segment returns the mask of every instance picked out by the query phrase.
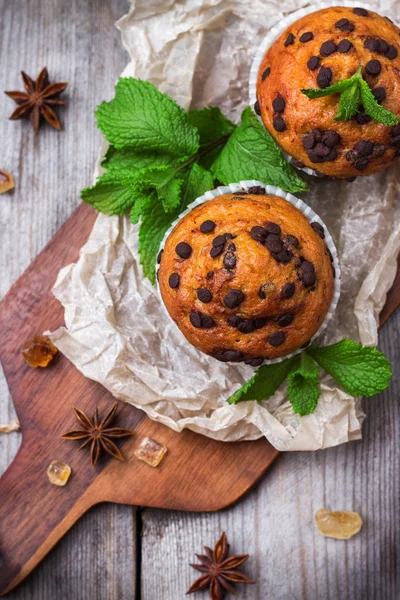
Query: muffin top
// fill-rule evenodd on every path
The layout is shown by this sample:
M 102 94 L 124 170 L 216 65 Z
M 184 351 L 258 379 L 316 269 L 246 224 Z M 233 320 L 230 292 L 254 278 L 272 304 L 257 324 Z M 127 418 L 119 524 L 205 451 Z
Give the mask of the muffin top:
M 339 100 L 338 94 L 310 100 L 301 90 L 311 88 L 322 88 L 351 77 L 362 65 L 362 74 L 378 102 L 385 108 L 400 118 L 400 30 L 387 18 L 362 8 L 331 7 L 305 16 L 289 27 L 268 50 L 260 66 L 257 83 L 257 100 L 255 108 L 270 133 L 284 150 L 293 157 L 295 166 L 307 166 L 331 177 L 350 178 L 360 175 L 367 175 L 388 167 L 400 152 L 400 125 L 386 126 L 370 118 L 360 104 L 360 112 L 347 122 L 334 119 L 338 110 Z
M 264 188 L 254 187 L 245 192 L 223 195 L 199 205 L 181 219 L 168 237 L 161 257 L 158 275 L 161 294 L 168 312 L 190 343 L 202 351 L 222 361 L 243 361 L 256 367 L 264 360 L 284 356 L 305 345 L 320 327 L 330 306 L 334 289 L 334 272 L 329 251 L 324 241 L 324 229 L 319 222 L 310 223 L 304 215 L 289 202 L 277 196 L 265 195 Z

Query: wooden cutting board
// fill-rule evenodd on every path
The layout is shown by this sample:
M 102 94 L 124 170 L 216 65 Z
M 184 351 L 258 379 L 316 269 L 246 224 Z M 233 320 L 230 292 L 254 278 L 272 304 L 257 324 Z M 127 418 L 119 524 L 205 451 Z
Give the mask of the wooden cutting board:
M 80 247 L 85 244 L 97 214 L 87 205 L 82 204 L 58 232 L 12 288 L 0 306 L 0 358 L 21 426 L 22 444 L 16 457 L 0 481 L 0 593 L 4 594 L 20 583 L 85 511 L 95 504 L 104 501 L 189 511 L 217 511 L 238 500 L 265 472 L 278 453 L 264 438 L 254 442 L 222 443 L 185 430 L 179 434 L 148 419 L 142 411 L 120 401 L 116 425 L 135 430 L 136 435 L 120 444 L 126 459 L 125 464 L 105 457 L 93 470 L 86 451 L 76 452 L 77 444 L 59 439 L 62 433 L 75 428 L 72 406 L 77 406 L 91 415 L 97 405 L 102 415 L 116 400 L 100 385 L 87 379 L 62 355 L 58 355 L 50 367 L 43 369 L 30 369 L 20 354 L 21 344 L 31 335 L 48 329 L 54 330 L 63 324 L 63 308 L 50 292 L 61 267 L 77 260 Z M 154 469 L 134 457 L 133 450 L 145 435 L 166 444 L 168 452 L 160 466 Z M 62 460 L 72 466 L 72 475 L 67 485 L 61 488 L 50 484 L 45 472 L 51 460 Z M 381 317 L 384 322 L 400 302 L 400 271 Z

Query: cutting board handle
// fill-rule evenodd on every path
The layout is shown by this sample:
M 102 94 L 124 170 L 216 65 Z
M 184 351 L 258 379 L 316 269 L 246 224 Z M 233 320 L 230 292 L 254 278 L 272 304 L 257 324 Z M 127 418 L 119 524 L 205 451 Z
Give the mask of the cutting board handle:
M 73 492 L 74 486 L 65 494 L 65 488 L 50 484 L 46 475 L 47 463 L 43 473 L 43 462 L 44 446 L 37 448 L 24 439 L 16 457 L 0 480 L 0 594 L 3 595 L 20 583 L 36 566 L 62 536 L 91 505 L 88 495 L 78 490 L 77 494 Z M 58 509 L 54 511 L 54 503 L 58 504 Z

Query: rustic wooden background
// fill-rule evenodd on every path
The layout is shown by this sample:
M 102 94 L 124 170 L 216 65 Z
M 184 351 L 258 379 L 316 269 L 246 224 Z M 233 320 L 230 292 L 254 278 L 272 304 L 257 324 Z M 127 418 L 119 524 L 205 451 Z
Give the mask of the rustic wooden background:
M 399 414 L 400 376 L 399 311 L 382 329 L 380 347 L 392 361 L 395 375 L 389 391 L 363 403 L 367 414 L 363 440 L 322 452 L 282 454 L 255 490 L 237 505 L 218 514 L 193 514 L 110 505 L 98 506 L 84 517 L 19 588 L 7 596 L 12 600 L 179 600 L 197 575 L 188 565 L 204 543 L 211 545 L 225 529 L 235 552 L 249 552 L 252 556 L 245 571 L 258 582 L 253 586 L 241 587 L 237 597 L 249 600 L 394 600 L 400 598 L 400 483 L 400 439 Z M 128 59 L 113 24 L 129 8 L 125 0 L 0 0 L 0 90 L 21 89 L 20 69 L 33 76 L 46 64 L 52 80 L 68 81 L 68 107 L 60 112 L 66 130 L 60 133 L 44 126 L 36 140 L 27 122 L 9 122 L 7 118 L 14 108 L 11 100 L 0 94 L 0 167 L 13 172 L 17 183 L 14 193 L 0 197 L 0 294 L 1 298 L 79 203 L 79 190 L 89 183 L 100 141 L 92 110 L 101 100 L 113 96 L 113 83 Z M 323 539 L 313 526 L 313 514 L 322 506 L 334 509 L 352 509 L 361 512 L 365 523 L 360 535 L 347 542 Z M 20 433 L 0 435 L 0 472 L 4 471 L 15 455 L 20 442 Z M 0 423 L 10 422 L 15 415 L 4 378 L 0 372 Z

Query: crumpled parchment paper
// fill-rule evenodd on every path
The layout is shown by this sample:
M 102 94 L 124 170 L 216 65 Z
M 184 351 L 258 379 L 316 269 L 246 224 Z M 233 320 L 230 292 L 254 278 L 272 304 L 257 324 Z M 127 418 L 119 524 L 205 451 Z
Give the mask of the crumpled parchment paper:
M 84 375 L 101 383 L 115 396 L 143 409 L 149 416 L 178 431 L 188 428 L 213 438 L 226 441 L 251 440 L 264 436 L 279 450 L 310 450 L 324 448 L 360 438 L 363 415 L 359 402 L 336 387 L 332 379 L 325 375 L 322 380 L 322 393 L 316 412 L 303 418 L 294 415 L 283 388 L 264 403 L 245 402 L 235 406 L 228 405 L 224 400 L 253 375 L 253 369 L 243 365 L 227 365 L 205 356 L 190 345 L 166 314 L 156 289 L 142 276 L 137 247 L 137 228 L 125 218 L 99 215 L 87 244 L 82 248 L 78 262 L 61 269 L 53 291 L 65 308 L 65 326 L 51 335 L 53 341 Z M 248 80 L 250 65 L 260 40 L 284 16 L 308 3 L 299 1 L 275 2 L 268 0 L 135 0 L 130 12 L 117 23 L 131 60 L 123 74 L 149 80 L 186 108 L 217 105 L 232 119 L 238 121 L 242 110 L 248 103 Z M 400 245 L 400 167 L 398 163 L 386 171 L 349 183 L 309 178 L 310 190 L 303 198 L 323 219 L 333 236 L 341 259 L 342 281 L 341 297 L 335 314 L 320 343 L 332 343 L 347 336 L 367 344 L 377 344 L 377 318 L 396 273 L 396 258 Z M 400 0 L 368 3 L 371 8 L 394 19 L 399 18 Z M 98 165 L 93 176 L 95 180 L 100 171 Z

